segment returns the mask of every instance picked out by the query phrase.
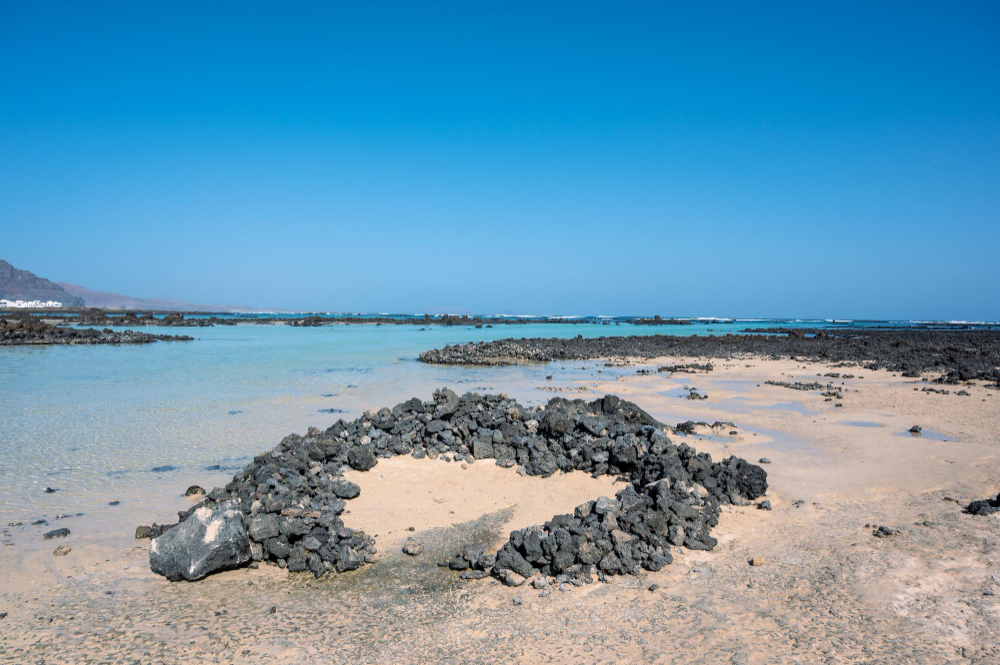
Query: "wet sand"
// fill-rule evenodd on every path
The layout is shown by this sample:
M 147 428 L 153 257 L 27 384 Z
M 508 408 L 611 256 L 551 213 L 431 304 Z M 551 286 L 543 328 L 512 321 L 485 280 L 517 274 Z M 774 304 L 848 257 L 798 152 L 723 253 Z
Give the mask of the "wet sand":
M 767 457 L 772 511 L 727 506 L 713 534 L 721 542 L 713 552 L 675 551 L 675 562 L 658 572 L 565 590 L 503 587 L 493 580 L 465 581 L 435 564 L 470 540 L 497 547 L 512 529 L 534 524 L 615 489 L 611 479 L 569 474 L 546 479 L 526 477 L 483 461 L 470 465 L 404 458 L 382 460 L 372 472 L 349 474 L 363 489 L 344 522 L 378 537 L 379 561 L 356 572 L 316 579 L 267 566 L 218 574 L 197 583 L 170 583 L 148 571 L 147 542 L 74 545 L 68 556 L 52 556 L 58 540 L 30 553 L 6 546 L 0 556 L 0 657 L 6 662 L 242 661 L 423 662 L 429 661 L 810 663 L 815 662 L 1000 662 L 1000 575 L 1000 518 L 962 515 L 959 504 L 1000 491 L 1000 395 L 980 382 L 964 388 L 972 395 L 922 393 L 926 383 L 883 371 L 833 368 L 818 363 L 749 359 L 716 362 L 712 373 L 629 375 L 616 379 L 569 364 L 538 388 L 568 388 L 567 398 L 613 393 L 632 400 L 664 422 L 733 420 L 736 429 L 699 427 L 692 436 L 671 436 L 719 458 L 733 453 L 754 462 Z M 820 394 L 764 384 L 766 380 L 842 383 L 843 400 L 826 401 Z M 423 543 L 426 551 L 414 558 L 400 553 L 400 544 L 410 535 Z M 899 528 L 897 537 L 875 538 L 871 524 Z M 696 387 L 708 400 L 684 400 L 685 387 Z M 662 358 L 636 364 L 653 368 L 683 360 Z M 848 380 L 816 377 L 830 371 L 860 375 Z M 906 430 L 919 423 L 928 435 L 914 438 Z M 751 557 L 763 557 L 763 565 L 749 566 Z

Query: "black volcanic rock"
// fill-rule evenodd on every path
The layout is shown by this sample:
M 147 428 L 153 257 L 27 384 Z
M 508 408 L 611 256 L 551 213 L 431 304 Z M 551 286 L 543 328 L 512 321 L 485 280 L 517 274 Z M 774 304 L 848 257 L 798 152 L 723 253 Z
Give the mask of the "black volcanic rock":
M 106 328 L 102 330 L 90 329 L 81 329 L 51 325 L 29 315 L 21 315 L 17 318 L 9 319 L 0 319 L 0 346 L 29 345 L 49 345 L 62 344 L 67 345 L 88 344 L 141 344 L 159 341 L 190 341 L 194 339 L 187 336 L 156 335 L 128 330 L 116 331 Z
M 1000 512 L 1000 493 L 995 498 L 991 498 L 973 501 L 965 507 L 964 512 L 969 514 L 982 516 L 989 515 Z
M 641 358 L 676 357 L 729 359 L 753 355 L 769 358 L 793 358 L 902 372 L 904 376 L 920 376 L 922 372 L 942 373 L 937 382 L 953 384 L 976 379 L 1000 383 L 1000 330 L 892 330 L 858 329 L 829 331 L 803 330 L 780 331 L 776 334 L 751 334 L 708 336 L 687 336 L 649 335 L 585 338 L 524 338 L 451 345 L 421 353 L 418 360 L 426 363 L 464 365 L 499 366 L 517 363 L 608 358 Z
M 150 546 L 149 558 L 151 569 L 172 581 L 185 580 L 192 581 L 197 580 L 215 571 L 239 566 L 251 560 L 251 548 L 244 517 L 237 504 L 230 502 L 224 502 L 212 507 L 201 507 L 194 511 L 190 519 L 154 538 Z
M 718 522 L 723 504 L 745 505 L 767 491 L 766 473 L 759 467 L 733 456 L 717 462 L 683 443 L 676 445 L 667 436 L 664 426 L 634 404 L 611 395 L 593 401 L 553 399 L 545 407 L 526 407 L 503 395 L 459 395 L 446 388 L 435 392 L 428 402 L 417 398 L 367 414 L 350 422 L 339 420 L 324 431 L 313 428 L 304 436 L 291 434 L 234 475 L 232 482 L 209 493 L 206 500 L 179 515 L 181 525 L 226 503 L 243 513 L 255 561 L 270 561 L 293 572 L 311 571 L 315 576 L 350 571 L 375 560 L 375 540 L 361 531 L 347 527 L 341 517 L 348 502 L 360 495 L 360 486 L 343 478 L 345 469 L 371 470 L 381 459 L 408 453 L 415 458 L 492 459 L 503 468 L 519 465 L 522 475 L 548 477 L 557 472 L 575 471 L 626 478 L 630 484 L 613 498 L 601 497 L 577 507 L 573 514 L 557 515 L 544 524 L 516 531 L 496 555 L 470 545 L 442 564 L 462 574 L 463 579 L 477 579 L 492 574 L 506 584 L 519 585 L 534 574 L 561 575 L 583 582 L 596 575 L 637 574 L 641 569 L 656 570 L 672 562 L 671 546 L 710 551 L 717 542 L 709 533 Z M 405 509 L 406 497 L 399 497 L 399 507 Z
M 30 272 L 15 268 L 9 263 L 0 258 L 0 299 L 15 300 L 21 300 L 60 301 L 64 307 L 82 307 L 84 303 L 83 299 L 72 295 L 60 286 L 48 280 L 37 276 Z

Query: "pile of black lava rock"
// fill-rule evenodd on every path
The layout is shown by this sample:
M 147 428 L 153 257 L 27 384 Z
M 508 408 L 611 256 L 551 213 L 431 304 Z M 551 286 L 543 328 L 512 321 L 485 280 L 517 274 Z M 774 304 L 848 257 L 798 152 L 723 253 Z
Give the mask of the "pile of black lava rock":
M 717 544 L 708 531 L 717 524 L 721 504 L 744 504 L 767 491 L 766 471 L 735 456 L 714 463 L 709 455 L 670 441 L 663 426 L 634 404 L 609 395 L 591 402 L 554 398 L 544 407 L 524 407 L 506 396 L 468 393 L 463 396 L 442 388 L 427 402 L 416 398 L 345 423 L 342 419 L 324 431 L 312 427 L 306 436 L 292 434 L 236 474 L 230 483 L 209 493 L 206 500 L 180 515 L 182 522 L 199 508 L 233 500 L 245 517 L 253 561 L 272 561 L 293 571 L 311 570 L 317 577 L 329 571 L 353 570 L 375 557 L 374 539 L 345 525 L 341 518 L 346 502 L 360 495 L 359 486 L 342 478 L 345 469 L 370 470 L 380 459 L 402 454 L 467 462 L 493 458 L 500 467 L 520 466 L 522 474 L 547 477 L 561 470 L 622 477 L 631 483 L 614 498 L 602 497 L 577 507 L 572 515 L 558 515 L 544 525 L 516 531 L 495 557 L 469 546 L 448 565 L 472 578 L 492 574 L 508 584 L 519 584 L 534 574 L 564 575 L 583 581 L 591 575 L 637 573 L 640 567 L 655 570 L 671 561 L 670 545 L 709 550 Z
M 1000 512 L 1000 493 L 995 498 L 991 498 L 973 501 L 965 507 L 964 512 L 969 514 L 982 516 L 989 515 Z

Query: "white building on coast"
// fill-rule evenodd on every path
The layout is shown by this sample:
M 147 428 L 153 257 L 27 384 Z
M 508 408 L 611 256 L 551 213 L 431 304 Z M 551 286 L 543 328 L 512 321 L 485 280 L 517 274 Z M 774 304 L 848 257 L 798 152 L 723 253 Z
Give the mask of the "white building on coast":
M 62 308 L 62 303 L 58 301 L 43 301 L 35 300 L 29 301 L 0 299 L 0 308 L 27 309 L 45 309 Z

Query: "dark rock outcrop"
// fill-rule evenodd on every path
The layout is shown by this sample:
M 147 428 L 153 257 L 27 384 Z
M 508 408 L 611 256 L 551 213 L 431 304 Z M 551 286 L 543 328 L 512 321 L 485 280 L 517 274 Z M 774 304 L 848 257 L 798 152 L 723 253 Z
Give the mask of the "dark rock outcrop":
M 153 571 L 172 581 L 185 580 L 192 581 L 200 579 L 213 572 L 239 566 L 251 560 L 250 543 L 244 521 L 244 516 L 235 502 L 227 501 L 211 506 L 201 506 L 194 510 L 188 519 L 152 540 L 149 555 L 150 566 Z
M 753 355 L 771 358 L 789 358 L 856 365 L 875 370 L 884 369 L 899 372 L 906 376 L 920 376 L 922 372 L 939 372 L 938 382 L 953 384 L 975 379 L 1000 383 L 1000 330 L 904 330 L 842 329 L 837 331 L 819 330 L 791 330 L 781 334 L 731 334 L 715 336 L 681 336 L 658 335 L 560 339 L 554 338 L 501 339 L 496 341 L 451 345 L 421 353 L 418 358 L 426 363 L 496 366 L 522 362 L 540 362 L 624 357 L 629 358 L 683 357 L 700 358 L 730 358 Z
M 1000 512 L 1000 493 L 994 498 L 973 501 L 965 507 L 964 512 L 969 514 L 981 516 L 990 515 Z
M 160 341 L 192 341 L 192 337 L 184 336 L 156 335 L 128 330 L 120 331 L 73 328 L 51 325 L 29 315 L 13 319 L 0 319 L 0 345 L 42 345 L 113 344 L 142 344 Z

